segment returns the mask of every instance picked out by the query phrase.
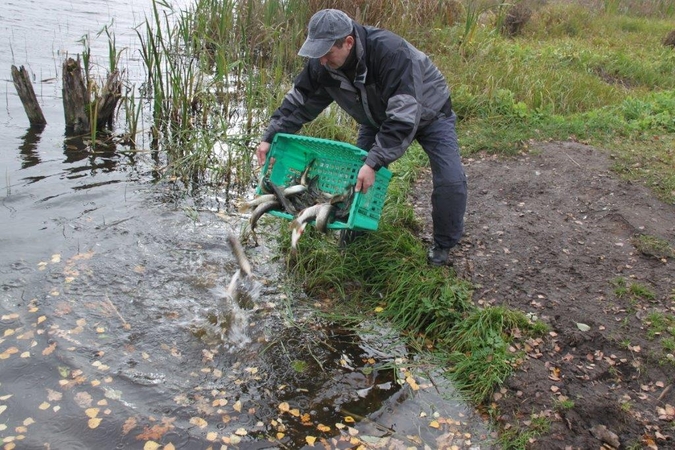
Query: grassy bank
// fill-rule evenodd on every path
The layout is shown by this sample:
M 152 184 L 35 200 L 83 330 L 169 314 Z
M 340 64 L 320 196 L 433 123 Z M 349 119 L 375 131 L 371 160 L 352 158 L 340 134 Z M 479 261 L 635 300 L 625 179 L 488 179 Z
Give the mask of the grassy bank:
M 154 107 L 154 132 L 176 176 L 213 182 L 227 189 L 249 189 L 256 181 L 252 152 L 272 110 L 277 106 L 302 61 L 294 53 L 303 40 L 306 23 L 312 12 L 322 7 L 340 7 L 367 24 L 391 28 L 431 55 L 450 83 L 459 120 L 458 131 L 464 157 L 480 152 L 510 155 L 526 151 L 532 141 L 573 139 L 603 148 L 615 155 L 616 171 L 627 177 L 647 183 L 664 201 L 675 202 L 675 50 L 663 42 L 673 29 L 673 2 L 616 0 L 499 2 L 489 1 L 399 2 L 229 2 L 225 0 L 198 0 L 193 10 L 176 13 L 178 25 L 169 25 L 169 18 L 157 12 L 138 37 L 142 40 Z M 457 386 L 477 404 L 485 403 L 495 388 L 505 380 L 523 356 L 511 348 L 518 337 L 541 334 L 546 328 L 518 312 L 499 307 L 482 307 L 472 301 L 472 286 L 455 277 L 451 268 L 427 268 L 426 250 L 416 238 L 418 225 L 408 198 L 409 187 L 427 161 L 417 145 L 392 166 L 394 174 L 380 229 L 341 251 L 333 240 L 311 231 L 303 238 L 298 256 L 288 261 L 292 279 L 313 296 L 341 305 L 333 318 L 372 314 L 384 317 L 410 337 L 420 349 L 445 362 Z M 304 134 L 353 142 L 357 131 L 352 121 L 335 107 L 303 130 Z M 516 28 L 508 26 L 516 10 L 524 20 Z M 281 240 L 288 245 L 289 235 L 282 230 Z

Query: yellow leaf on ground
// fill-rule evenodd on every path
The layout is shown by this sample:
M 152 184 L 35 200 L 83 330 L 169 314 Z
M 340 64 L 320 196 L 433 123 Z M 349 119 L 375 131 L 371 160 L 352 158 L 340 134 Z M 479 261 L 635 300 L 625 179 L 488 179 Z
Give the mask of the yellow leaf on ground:
M 93 429 L 97 428 L 100 424 L 102 420 L 101 418 L 90 418 L 88 422 L 88 424 L 89 428 Z
M 285 434 L 281 432 L 279 432 L 276 434 L 276 438 L 279 440 L 282 440 L 285 436 Z
M 328 432 L 332 429 L 330 427 L 322 424 L 318 424 L 317 427 L 318 430 L 324 432 Z
M 316 437 L 310 436 L 306 436 L 306 438 L 305 439 L 308 445 L 313 446 L 316 441 Z

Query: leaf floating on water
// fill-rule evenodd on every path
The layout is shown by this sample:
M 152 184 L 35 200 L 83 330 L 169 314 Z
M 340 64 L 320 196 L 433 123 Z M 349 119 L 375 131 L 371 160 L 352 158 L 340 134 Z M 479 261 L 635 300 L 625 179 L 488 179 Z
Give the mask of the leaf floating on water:
M 327 432 L 331 431 L 331 428 L 328 426 L 322 424 L 318 424 L 320 425 L 317 425 L 317 429 L 322 432 Z
M 49 355 L 55 350 L 56 346 L 56 342 L 53 342 L 47 347 L 43 350 L 42 354 L 43 356 L 47 356 Z
M 306 436 L 306 438 L 305 439 L 308 445 L 313 446 L 316 441 L 316 437 L 312 436 Z
M 248 433 L 246 429 L 242 428 L 238 428 L 235 432 L 236 435 L 241 436 L 246 436 Z
M 279 410 L 283 412 L 288 412 L 290 409 L 290 405 L 286 402 L 281 402 L 283 403 L 279 404 Z
M 61 255 L 59 254 L 53 254 L 51 258 L 51 263 L 60 263 L 61 259 Z
M 90 418 L 95 418 L 98 414 L 100 410 L 99 408 L 89 408 L 85 410 L 85 414 Z
M 46 410 L 52 405 L 48 404 L 50 403 L 44 402 L 40 404 L 38 408 L 41 410 Z
M 207 421 L 202 418 L 198 417 L 192 417 L 189 422 L 194 425 L 199 427 L 200 428 L 204 428 L 208 425 Z
M 60 401 L 62 398 L 63 394 L 60 392 L 47 388 L 48 395 L 47 398 L 50 401 Z
M 349 423 L 353 423 L 355 422 L 354 418 L 350 416 L 346 416 L 344 419 L 344 422 Z
M 167 443 L 169 444 L 165 445 L 163 450 L 175 450 L 175 446 L 171 443 Z
M 161 446 L 159 443 L 152 441 L 146 441 L 146 442 L 144 445 L 143 450 L 157 450 L 162 447 Z
M 75 402 L 82 408 L 86 408 L 90 407 L 93 401 L 93 400 L 90 394 L 86 392 L 78 392 L 74 397 Z
M 91 418 L 90 420 L 89 418 L 88 424 L 89 428 L 93 429 L 97 428 L 100 424 L 102 420 L 101 418 Z
M 414 391 L 415 391 L 419 390 L 419 386 L 415 380 L 412 376 L 408 376 L 407 378 L 406 376 L 406 381 Z
M 233 408 L 234 410 L 238 412 L 241 412 L 242 408 L 242 404 L 240 400 L 238 400 L 234 403 Z
M 206 438 L 207 441 L 214 442 L 218 440 L 218 433 L 216 432 L 208 432 Z
M 23 425 L 27 427 L 35 423 L 34 419 L 29 417 L 30 418 L 26 418 L 23 422 Z
M 576 323 L 577 326 L 579 330 L 583 331 L 581 332 L 586 332 L 590 330 L 592 328 L 588 325 L 583 323 Z
M 131 430 L 135 428 L 137 424 L 137 421 L 135 417 L 129 417 L 125 422 L 122 427 L 122 431 L 124 435 L 128 434 Z
M 0 414 L 1 414 L 7 409 L 7 405 L 0 405 Z

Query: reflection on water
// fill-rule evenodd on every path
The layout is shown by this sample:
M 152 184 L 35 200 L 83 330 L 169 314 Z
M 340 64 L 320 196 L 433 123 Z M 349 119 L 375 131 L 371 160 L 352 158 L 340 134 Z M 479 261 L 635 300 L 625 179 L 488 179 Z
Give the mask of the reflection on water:
M 41 136 L 41 134 L 45 127 L 44 125 L 36 125 L 28 128 L 25 135 L 21 137 L 22 143 L 19 147 L 19 149 L 22 159 L 21 169 L 25 169 L 40 163 L 40 158 L 37 149 Z

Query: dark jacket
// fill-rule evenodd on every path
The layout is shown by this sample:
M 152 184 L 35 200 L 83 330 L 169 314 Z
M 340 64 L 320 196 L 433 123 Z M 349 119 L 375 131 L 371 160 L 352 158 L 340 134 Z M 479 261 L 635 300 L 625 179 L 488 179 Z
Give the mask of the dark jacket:
M 297 76 L 291 89 L 285 96 L 281 105 L 273 114 L 263 140 L 270 143 L 277 132 L 295 133 L 306 123 L 314 119 L 334 101 L 360 124 L 377 128 L 376 142 L 369 152 L 365 163 L 377 170 L 398 159 L 413 141 L 418 130 L 442 115 L 450 116 L 452 112 L 449 89 L 443 76 L 427 56 L 399 36 L 386 30 L 364 26 L 354 22 L 357 64 L 355 77 L 352 82 L 340 71 L 321 66 L 318 59 L 309 59 L 301 73 Z

